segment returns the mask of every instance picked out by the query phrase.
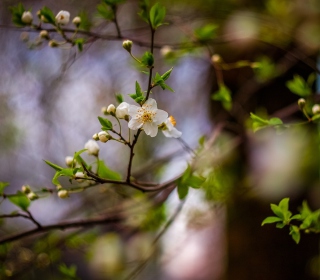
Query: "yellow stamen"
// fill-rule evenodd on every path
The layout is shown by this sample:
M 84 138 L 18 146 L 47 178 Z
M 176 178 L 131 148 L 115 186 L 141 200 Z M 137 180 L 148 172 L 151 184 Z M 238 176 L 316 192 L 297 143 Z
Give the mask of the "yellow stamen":
M 174 117 L 172 115 L 171 117 L 170 115 L 169 120 L 172 124 L 174 126 L 176 126 L 176 121 Z

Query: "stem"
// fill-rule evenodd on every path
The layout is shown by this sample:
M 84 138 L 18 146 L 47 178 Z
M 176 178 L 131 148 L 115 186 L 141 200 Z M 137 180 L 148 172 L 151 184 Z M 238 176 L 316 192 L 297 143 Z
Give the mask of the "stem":
M 39 229 L 43 227 L 41 226 L 40 223 L 37 222 L 32 215 L 31 212 L 30 213 L 27 209 L 26 212 L 26 214 L 27 212 L 30 219 Z
M 114 15 L 114 20 L 113 20 L 115 24 L 118 36 L 118 38 L 122 38 L 121 32 L 120 29 L 118 22 L 117 15 L 117 6 L 115 5 L 113 5 L 112 8 Z

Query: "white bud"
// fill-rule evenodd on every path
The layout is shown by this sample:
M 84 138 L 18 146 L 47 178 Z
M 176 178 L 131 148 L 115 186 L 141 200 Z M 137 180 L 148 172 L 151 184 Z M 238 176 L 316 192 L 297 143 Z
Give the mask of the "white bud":
M 125 102 L 122 102 L 116 109 L 116 117 L 120 119 L 125 119 L 129 114 L 128 112 L 129 108 L 129 104 Z
M 113 115 L 115 113 L 116 109 L 114 105 L 112 104 L 110 104 L 107 109 L 107 111 L 106 109 L 107 113 Z
M 99 146 L 96 141 L 92 140 L 88 140 L 85 145 L 84 148 L 87 149 L 87 153 L 90 155 L 98 156 L 100 148 L 99 147 Z
M 33 16 L 31 12 L 29 11 L 24 11 L 22 15 L 21 20 L 22 22 L 29 25 L 31 24 L 33 20 Z
M 50 40 L 48 44 L 50 48 L 51 47 L 54 48 L 54 47 L 58 47 L 59 46 L 58 42 L 54 40 Z
M 113 136 L 109 135 L 109 133 L 105 131 L 102 131 L 98 133 L 98 137 L 101 142 L 105 143 L 109 140 L 113 138 L 111 137 Z
M 78 16 L 76 17 L 72 20 L 72 23 L 78 27 L 79 26 L 81 22 L 81 18 Z
M 57 24 L 66 25 L 69 23 L 70 17 L 70 13 L 67 11 L 63 11 L 63 10 L 59 12 L 56 16 L 56 20 Z
M 69 192 L 66 190 L 61 189 L 61 190 L 58 191 L 58 197 L 62 199 L 68 198 L 69 196 Z
M 31 191 L 30 187 L 27 185 L 23 185 L 21 188 L 22 192 L 26 194 L 30 193 Z
M 42 30 L 41 32 L 40 30 L 39 37 L 41 38 L 48 39 L 49 38 L 49 34 L 47 30 Z
M 222 61 L 222 59 L 220 55 L 219 54 L 215 54 L 213 55 L 212 55 L 211 59 L 213 63 L 221 63 Z
M 38 195 L 33 192 L 31 192 L 27 194 L 27 198 L 28 196 L 29 200 L 33 201 L 31 200 L 35 200 L 39 198 Z
M 79 182 L 83 182 L 84 180 L 80 178 L 85 178 L 85 174 L 83 172 L 79 171 L 75 173 L 77 174 L 73 175 L 78 179 L 75 179 Z
M 93 140 L 98 141 L 99 139 L 98 133 L 95 133 L 92 137 Z
M 75 162 L 73 157 L 71 156 L 67 156 L 65 159 L 65 161 L 66 165 L 70 167 L 74 165 Z
M 160 54 L 164 57 L 167 57 L 171 55 L 172 53 L 173 55 L 173 49 L 169 46 L 165 45 L 167 46 L 163 46 L 160 50 Z
M 313 115 L 320 114 L 320 106 L 318 104 L 314 104 L 316 105 L 313 105 L 312 109 L 312 113 L 315 114 Z
M 132 46 L 133 44 L 131 40 L 124 40 L 122 45 L 124 49 L 128 51 L 130 54 L 131 52 Z

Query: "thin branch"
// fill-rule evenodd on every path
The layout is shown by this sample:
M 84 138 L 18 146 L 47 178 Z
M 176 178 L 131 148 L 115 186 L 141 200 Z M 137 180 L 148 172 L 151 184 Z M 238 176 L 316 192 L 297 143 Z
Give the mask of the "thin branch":
M 38 228 L 42 228 L 41 224 L 35 220 L 33 216 L 30 211 L 26 210 L 26 211 L 28 214 L 29 218 Z

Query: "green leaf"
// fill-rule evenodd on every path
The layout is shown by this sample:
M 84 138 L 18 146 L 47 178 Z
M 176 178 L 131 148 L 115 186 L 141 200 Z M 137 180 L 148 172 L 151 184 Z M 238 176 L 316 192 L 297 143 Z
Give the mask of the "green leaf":
M 167 71 L 162 75 L 161 76 L 162 80 L 165 81 L 169 78 L 173 69 L 173 67 Z
M 110 130 L 114 127 L 113 126 L 110 120 L 103 118 L 99 116 L 98 119 L 102 127 L 102 130 Z
M 230 111 L 232 107 L 232 102 L 231 91 L 224 85 L 220 85 L 218 91 L 214 93 L 213 94 L 211 97 L 213 100 L 220 101 L 225 109 L 228 111 Z
M 101 3 L 97 5 L 97 9 L 98 15 L 99 16 L 109 21 L 112 21 L 114 18 L 114 13 L 110 6 L 105 3 Z
M 264 82 L 278 76 L 279 72 L 274 62 L 267 56 L 263 56 L 263 57 L 258 58 L 256 62 L 255 63 L 256 67 L 253 69 L 255 73 L 258 80 L 262 82 Z
M 51 167 L 57 171 L 60 171 L 64 168 L 62 167 L 61 167 L 49 161 L 45 160 L 44 160 L 46 164 L 47 164 Z
M 150 3 L 149 5 L 149 0 L 139 0 L 139 8 L 141 9 L 138 14 L 145 22 L 149 23 L 149 12 L 148 14 Z
M 185 198 L 187 196 L 188 192 L 188 185 L 178 181 L 177 185 L 178 185 L 177 189 L 179 198 L 181 200 Z
M 152 53 L 147 51 L 147 53 L 146 51 L 141 59 L 141 63 L 145 66 L 150 67 L 152 67 L 154 63 L 154 58 Z
M 299 244 L 300 238 L 300 232 L 298 227 L 293 225 L 291 225 L 290 228 L 290 234 L 295 242 L 297 243 L 295 244 Z
M 45 22 L 55 25 L 56 24 L 55 17 L 55 16 L 52 11 L 48 7 L 44 6 L 40 11 L 40 15 L 44 17 L 45 18 Z
M 204 26 L 196 29 L 194 32 L 195 37 L 201 42 L 206 42 L 215 38 L 216 37 L 216 33 L 218 26 L 213 24 L 208 24 Z
M 92 23 L 89 18 L 87 11 L 83 10 L 81 11 L 80 11 L 78 15 L 81 19 L 81 21 L 79 27 L 80 30 L 90 31 L 91 28 L 93 24 Z
M 163 23 L 166 13 L 166 9 L 158 3 L 154 4 L 150 10 L 150 23 L 153 30 L 156 30 L 159 26 L 163 25 Z
M 103 160 L 99 160 L 98 165 L 98 176 L 102 177 L 101 178 L 113 180 L 121 180 L 121 175 L 117 172 L 110 169 L 106 166 Z
M 289 198 L 284 198 L 279 202 L 279 206 L 282 210 L 283 211 L 288 211 L 289 207 Z
M 112 6 L 111 7 L 124 2 L 127 0 L 101 0 L 108 5 Z
M 291 92 L 302 97 L 307 97 L 311 95 L 312 93 L 312 89 L 308 83 L 300 76 L 298 75 L 294 75 L 294 78 L 286 83 L 286 85 Z
M 251 112 L 250 114 L 250 118 L 251 118 L 253 122 L 252 123 L 253 131 L 255 132 L 261 129 L 269 126 L 273 126 L 276 128 L 277 128 L 283 124 L 282 120 L 278 118 L 271 118 L 270 120 L 264 119 L 263 119 L 260 117 Z
M 270 217 L 265 218 L 262 223 L 261 226 L 265 225 L 266 224 L 274 223 L 282 221 L 282 219 L 278 217 L 272 216 L 268 216 Z
M 77 152 L 75 152 L 74 157 L 75 160 L 80 163 L 85 165 L 86 167 L 87 165 L 86 163 L 80 155 L 88 149 L 83 149 Z
M 83 50 L 83 45 L 85 41 L 85 39 L 83 38 L 78 38 L 74 40 L 74 44 L 77 46 L 79 51 L 82 52 Z
M 28 211 L 28 208 L 30 204 L 30 201 L 27 196 L 23 193 L 19 191 L 18 190 L 17 195 L 13 196 L 10 196 L 7 198 L 11 201 L 10 202 L 14 204 L 20 208 L 24 211 Z
M 193 175 L 191 176 L 190 176 L 186 182 L 186 184 L 187 184 L 191 187 L 196 189 L 200 188 L 203 183 L 204 183 L 205 179 L 205 178 L 194 175 Z
M 135 88 L 136 92 L 136 96 L 139 97 L 139 96 L 143 96 L 143 93 L 141 89 L 140 85 L 136 80 Z
M 284 220 L 284 215 L 283 211 L 279 206 L 275 204 L 271 204 L 270 207 L 271 205 L 271 210 L 272 210 L 274 214 L 283 220 Z
M 0 182 L 0 194 L 3 194 L 4 189 L 8 186 L 9 186 L 9 183 L 7 182 Z
M 16 26 L 20 27 L 24 27 L 26 25 L 23 21 L 22 23 L 22 16 L 25 9 L 22 3 L 20 3 L 16 6 L 14 6 L 9 8 L 11 12 L 12 16 L 12 21 Z
M 166 218 L 165 204 L 162 204 L 161 206 L 150 208 L 152 209 L 148 210 L 145 216 L 145 217 L 141 223 L 140 226 L 143 230 L 150 231 L 155 231 L 159 229 L 161 225 L 165 222 Z
M 66 264 L 62 263 L 64 264 L 60 264 L 59 269 L 60 273 L 69 278 L 70 279 L 79 279 L 76 275 L 77 268 L 76 265 L 70 265 L 70 267 L 69 268 Z
M 123 96 L 120 94 L 116 94 L 115 96 L 117 101 L 119 104 L 123 102 L 124 102 Z
M 65 168 L 61 170 L 56 172 L 52 180 L 52 182 L 54 185 L 58 185 L 61 183 L 58 180 L 59 177 L 64 176 L 72 178 L 74 175 L 74 169 L 70 168 Z
M 277 118 L 272 118 L 268 121 L 269 125 L 273 126 L 282 125 L 283 123 L 281 119 Z

